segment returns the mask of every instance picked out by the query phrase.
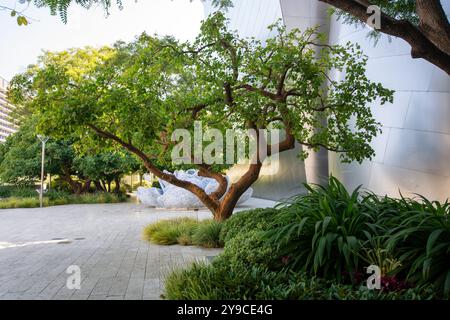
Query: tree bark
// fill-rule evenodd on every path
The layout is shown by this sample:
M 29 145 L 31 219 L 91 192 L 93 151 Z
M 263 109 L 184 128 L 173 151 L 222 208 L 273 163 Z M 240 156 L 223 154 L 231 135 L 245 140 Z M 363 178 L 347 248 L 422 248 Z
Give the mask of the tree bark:
M 91 184 L 92 181 L 89 179 L 87 179 L 84 184 L 81 191 L 83 193 L 85 193 L 89 191 Z
M 101 181 L 94 181 L 94 185 L 96 186 L 97 191 L 101 191 L 101 192 L 105 191 L 103 187 L 100 182 Z
M 120 187 L 120 178 L 115 178 L 115 186 L 116 184 L 115 188 L 115 192 L 117 193 L 120 193 L 121 192 Z
M 233 213 L 233 211 L 239 199 L 246 190 L 258 179 L 262 165 L 262 163 L 255 164 L 251 164 L 246 172 L 236 183 L 232 184 L 230 188 L 220 203 L 220 205 L 214 212 L 214 220 L 219 221 L 224 221 L 230 217 Z
M 61 175 L 60 178 L 68 183 L 71 189 L 74 194 L 78 195 L 81 193 L 82 185 L 78 182 L 72 179 L 73 178 L 69 175 Z
M 381 27 L 380 32 L 403 39 L 411 45 L 411 54 L 412 58 L 422 58 L 440 68 L 450 75 L 450 25 L 446 17 L 439 0 L 416 0 L 416 10 L 419 16 L 420 23 L 417 27 L 410 22 L 405 20 L 398 20 L 383 13 L 381 16 Z M 371 4 L 366 0 L 318 0 L 331 5 L 355 17 L 365 24 L 371 13 L 367 13 L 367 9 Z
M 101 185 L 104 192 L 105 192 L 109 191 L 107 189 L 107 184 L 104 182 L 106 181 L 100 180 Z
M 130 143 L 128 143 L 111 133 L 103 130 L 89 123 L 88 127 L 90 128 L 100 136 L 114 141 L 120 144 L 126 149 L 140 158 L 144 163 L 144 165 L 149 172 L 152 173 L 159 178 L 164 180 L 176 186 L 180 187 L 189 191 L 195 194 L 199 199 L 209 210 L 213 212 L 217 209 L 219 205 L 219 201 L 209 196 L 203 189 L 192 183 L 187 181 L 177 179 L 173 174 L 169 174 L 162 171 L 152 164 L 150 157 Z
M 419 28 L 427 37 L 435 45 L 442 51 L 450 55 L 450 26 L 444 10 L 442 7 L 440 0 L 416 0 L 416 11 L 419 17 Z

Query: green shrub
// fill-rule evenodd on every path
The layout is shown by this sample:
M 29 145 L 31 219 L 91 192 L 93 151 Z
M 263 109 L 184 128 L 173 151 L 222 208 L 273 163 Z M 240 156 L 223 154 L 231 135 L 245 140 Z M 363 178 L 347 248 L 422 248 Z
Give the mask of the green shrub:
M 176 242 L 178 244 L 184 246 L 189 246 L 193 244 L 192 235 L 186 233 L 182 233 L 177 237 Z
M 7 198 L 9 197 L 22 198 L 36 197 L 37 193 L 36 188 L 33 186 L 0 186 L 0 198 Z
M 72 195 L 68 192 L 66 191 L 52 190 L 51 190 L 46 193 L 45 192 L 45 197 L 49 198 L 50 201 L 53 201 L 62 199 L 66 201 L 68 201 L 67 199 Z
M 1 200 L 0 201 L 0 209 L 19 208 L 32 208 L 39 207 L 40 203 L 38 198 L 25 198 L 9 197 L 9 198 Z M 44 198 L 44 204 L 48 205 L 48 200 Z
M 437 289 L 443 292 L 446 296 L 450 297 L 450 204 L 448 201 L 443 204 L 436 202 L 431 202 L 421 196 L 421 202 L 403 198 L 398 201 L 403 203 L 406 209 L 398 213 L 398 224 L 394 227 L 385 235 L 386 243 L 386 248 L 391 252 L 395 252 L 402 262 L 402 269 L 408 280 L 419 285 L 424 285 L 428 283 L 433 283 Z
M 221 241 L 219 237 L 223 223 L 212 220 L 206 220 L 198 224 L 194 231 L 192 235 L 192 243 L 195 245 L 207 248 L 218 248 L 223 246 Z
M 237 235 L 241 233 L 245 233 L 249 231 L 260 230 L 268 230 L 272 226 L 273 220 L 279 212 L 277 209 L 271 208 L 264 209 L 255 209 L 246 211 L 238 212 L 234 214 L 228 219 L 223 223 L 222 229 L 220 235 L 220 240 L 225 243 Z
M 69 201 L 69 203 L 90 204 L 103 203 L 116 203 L 123 202 L 127 200 L 127 196 L 123 194 L 110 193 L 104 192 L 99 192 L 101 193 L 97 193 L 78 195 L 71 195 Z
M 247 266 L 243 264 L 223 265 L 218 267 L 197 262 L 187 269 L 175 271 L 168 276 L 165 281 L 165 298 L 172 300 L 219 300 L 242 299 L 290 299 L 294 298 L 288 277 L 284 274 L 271 272 L 265 269 L 252 266 Z
M 56 198 L 50 201 L 46 206 L 51 205 L 49 206 L 53 206 L 66 205 L 71 203 L 69 197 L 65 197 L 61 198 Z
M 4 186 L 0 186 L 0 198 L 6 198 L 11 196 L 11 194 L 10 187 Z
M 219 238 L 225 242 L 225 250 L 208 265 L 195 263 L 190 269 L 171 273 L 166 284 L 166 296 L 171 299 L 369 299 L 448 299 L 450 282 L 450 229 L 449 225 L 450 203 L 429 202 L 426 198 L 415 199 L 379 197 L 372 193 L 361 193 L 358 188 L 350 194 L 338 180 L 331 178 L 328 187 L 307 186 L 308 194 L 294 198 L 289 202 L 274 209 L 258 209 L 236 214 L 223 223 Z M 382 290 L 370 290 L 365 287 L 365 267 L 375 263 L 382 271 Z
M 274 248 L 268 242 L 261 238 L 260 232 L 255 230 L 244 233 L 240 233 L 228 241 L 225 245 L 224 251 L 220 255 L 215 258 L 214 263 L 217 264 L 223 263 L 232 265 L 242 263 L 250 265 L 256 265 L 266 267 L 276 264 L 277 260 Z
M 75 195 L 70 195 L 64 192 L 51 191 L 44 195 L 43 204 L 45 207 L 50 206 L 73 204 L 85 204 L 108 203 L 116 203 L 126 201 L 127 197 L 124 195 L 119 195 L 106 193 Z M 0 209 L 19 208 L 35 208 L 40 206 L 39 198 L 35 195 L 34 197 L 11 197 L 3 199 L 0 199 Z

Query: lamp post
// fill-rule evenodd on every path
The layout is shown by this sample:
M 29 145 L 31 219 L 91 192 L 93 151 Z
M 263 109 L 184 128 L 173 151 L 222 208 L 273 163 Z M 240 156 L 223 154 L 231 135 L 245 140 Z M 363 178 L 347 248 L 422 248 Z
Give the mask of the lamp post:
M 45 145 L 49 138 L 41 135 L 37 135 L 38 139 L 40 140 L 42 144 L 41 161 L 41 182 L 39 199 L 40 201 L 40 206 L 42 209 L 43 205 L 43 194 L 44 174 L 44 170 L 45 150 Z

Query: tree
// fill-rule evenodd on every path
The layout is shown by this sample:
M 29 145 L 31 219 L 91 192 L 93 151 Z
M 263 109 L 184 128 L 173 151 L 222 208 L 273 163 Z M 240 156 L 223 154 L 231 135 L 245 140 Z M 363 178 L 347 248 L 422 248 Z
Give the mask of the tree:
M 0 177 L 2 181 L 15 184 L 28 184 L 33 183 L 40 178 L 41 170 L 41 142 L 37 139 L 36 132 L 36 118 L 30 118 L 23 123 L 18 132 L 8 137 L 4 147 L 3 154 L 0 159 Z M 51 139 L 46 143 L 45 174 L 57 175 L 64 181 L 68 183 L 74 193 L 80 193 L 86 191 L 86 185 L 72 178 L 77 172 L 74 166 L 74 161 L 76 154 L 72 146 L 72 141 Z
M 79 171 L 92 180 L 95 184 L 98 191 L 111 192 L 111 183 L 115 182 L 115 192 L 120 194 L 120 180 L 125 174 L 137 171 L 139 165 L 135 158 L 128 153 L 110 152 L 99 153 L 101 154 L 87 155 L 76 160 L 76 165 Z
M 2 154 L 0 158 L 0 179 L 4 182 L 19 184 L 29 184 L 30 181 L 37 180 L 39 176 L 40 164 L 39 152 L 40 150 L 39 141 L 35 135 L 33 136 L 32 126 L 25 124 L 18 132 L 8 137 L 6 141 L 2 146 Z
M 137 170 L 138 166 L 136 159 L 127 153 L 111 151 L 99 154 L 89 154 L 77 151 L 76 144 L 81 142 L 74 139 L 67 139 L 63 140 L 49 139 L 46 144 L 45 173 L 57 176 L 68 185 L 74 194 L 80 194 L 88 192 L 92 182 L 97 186 L 99 191 L 111 192 L 111 182 L 115 181 L 116 187 L 115 192 L 120 193 L 120 179 L 127 173 Z M 0 145 L 0 179 L 6 183 L 31 185 L 40 178 L 41 170 L 41 143 L 36 136 L 36 117 L 25 121 L 17 133 L 9 136 L 5 144 Z
M 277 36 L 267 40 L 265 44 L 255 40 L 242 39 L 228 30 L 223 14 L 217 13 L 205 21 L 195 42 L 181 43 L 170 37 L 161 38 L 142 35 L 131 43 L 117 43 L 113 49 L 104 48 L 97 50 L 89 48 L 47 54 L 42 57 L 38 66 L 31 67 L 33 71 L 13 79 L 11 90 L 21 90 L 23 80 L 28 83 L 28 92 L 12 95 L 23 98 L 14 102 L 38 113 L 42 122 L 38 129 L 57 137 L 72 134 L 82 135 L 100 147 L 113 141 L 138 157 L 149 171 L 159 178 L 194 193 L 207 208 L 211 210 L 216 220 L 224 220 L 230 216 L 240 196 L 257 180 L 264 160 L 268 157 L 294 148 L 297 142 L 315 151 L 320 147 L 339 152 L 343 161 L 360 160 L 375 154 L 369 143 L 380 130 L 380 126 L 373 118 L 368 104 L 378 98 L 384 103 L 392 100 L 393 92 L 368 80 L 364 73 L 367 59 L 356 45 L 336 46 L 321 45 L 317 31 L 313 29 L 301 33 L 297 29 L 289 32 L 279 25 L 271 26 L 279 31 Z M 228 128 L 239 129 L 265 129 L 276 127 L 284 131 L 284 139 L 278 143 L 268 141 L 257 130 L 254 136 L 258 143 L 258 152 L 249 155 L 253 161 L 241 178 L 227 189 L 227 182 L 221 171 L 228 166 L 195 159 L 201 175 L 215 179 L 219 187 L 209 195 L 195 184 L 178 179 L 172 174 L 162 171 L 160 165 L 166 163 L 172 165 L 171 152 L 177 143 L 170 138 L 175 129 L 181 128 L 193 131 L 196 121 L 200 121 L 204 128 L 216 128 L 222 132 Z M 333 70 L 345 71 L 345 77 L 340 81 L 329 80 L 328 74 Z M 328 118 L 327 125 L 320 121 L 318 115 Z M 350 128 L 349 120 L 356 124 Z M 315 58 L 318 51 L 320 58 Z
M 369 34 L 377 38 L 382 33 L 400 38 L 406 41 L 411 47 L 411 54 L 412 58 L 422 58 L 433 64 L 450 75 L 450 24 L 442 5 L 441 0 L 317 0 L 329 4 L 338 9 L 333 11 L 347 23 L 355 23 L 366 24 L 371 18 L 374 12 L 370 7 L 375 5 L 379 8 L 381 13 L 380 28 Z M 228 0 L 219 0 L 214 2 L 215 5 L 224 8 L 232 6 L 232 3 Z

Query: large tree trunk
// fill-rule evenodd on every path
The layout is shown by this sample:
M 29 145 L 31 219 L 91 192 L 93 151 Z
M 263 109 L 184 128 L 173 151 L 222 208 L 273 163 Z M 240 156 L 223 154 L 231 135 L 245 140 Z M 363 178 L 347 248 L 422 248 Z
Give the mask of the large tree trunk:
M 256 164 L 250 164 L 249 168 L 245 174 L 238 181 L 232 185 L 221 202 L 219 207 L 214 212 L 214 220 L 219 221 L 223 221 L 229 218 L 233 213 L 233 211 L 239 199 L 246 190 L 258 179 L 262 165 L 261 161 L 260 163 Z

